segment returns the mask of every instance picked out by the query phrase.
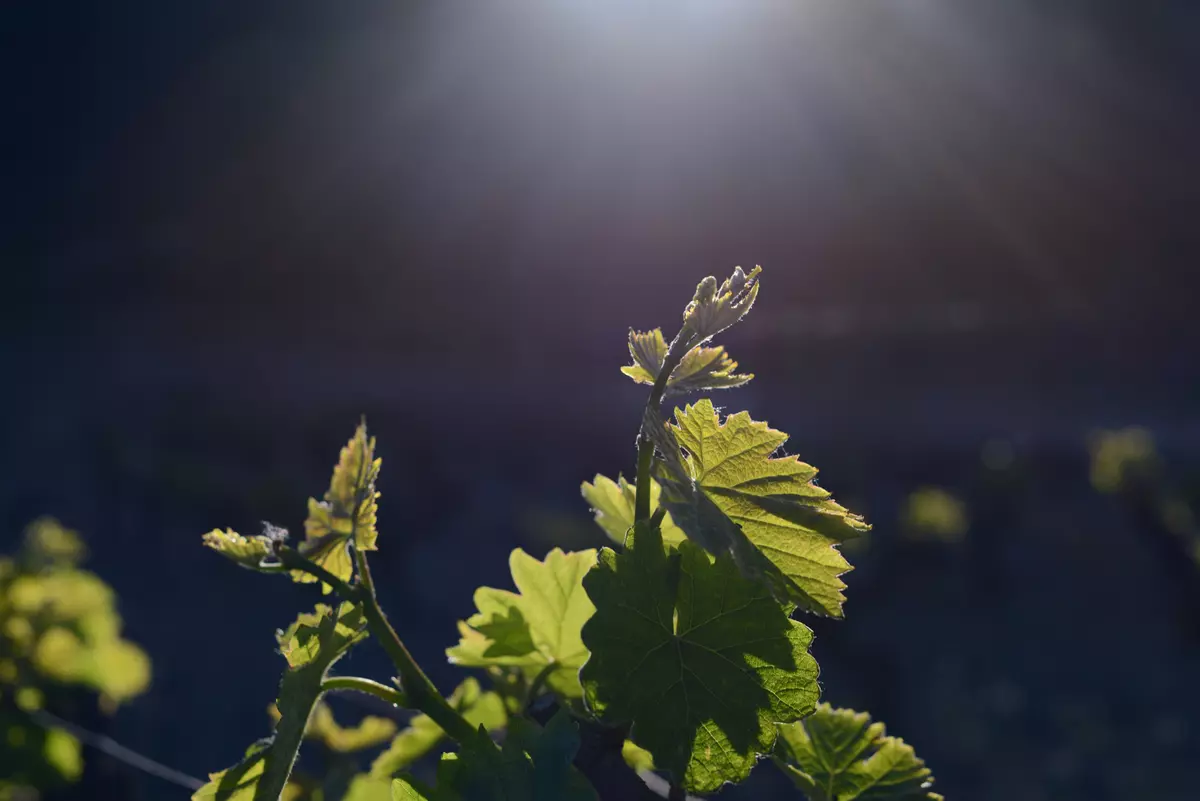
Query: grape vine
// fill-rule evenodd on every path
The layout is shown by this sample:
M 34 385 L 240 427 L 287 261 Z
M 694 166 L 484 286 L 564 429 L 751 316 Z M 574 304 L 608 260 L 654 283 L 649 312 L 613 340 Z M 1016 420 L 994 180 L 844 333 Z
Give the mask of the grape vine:
M 203 536 L 204 544 L 245 568 L 318 585 L 337 602 L 319 604 L 277 635 L 283 669 L 273 734 L 250 747 L 236 766 L 213 774 L 193 801 L 273 801 L 332 796 L 292 772 L 305 739 L 349 751 L 391 741 L 369 769 L 337 787 L 345 801 L 531 801 L 657 798 L 650 773 L 666 780 L 669 798 L 712 793 L 745 779 L 759 763 L 776 765 L 810 801 L 936 801 L 931 774 L 910 748 L 864 714 L 819 704 L 818 665 L 809 651 L 813 635 L 795 613 L 842 618 L 847 562 L 838 547 L 870 527 L 815 483 L 816 469 L 794 457 L 778 455 L 788 436 L 740 411 L 723 417 L 706 397 L 664 415 L 664 399 L 742 386 L 752 379 L 713 338 L 745 317 L 758 299 L 761 269 L 700 281 L 678 332 L 668 343 L 660 329 L 628 334 L 632 363 L 621 372 L 650 389 L 638 429 L 635 483 L 598 475 L 581 490 L 612 547 L 568 553 L 554 548 L 542 560 L 517 549 L 509 565 L 516 590 L 481 587 L 447 654 L 450 663 L 478 672 L 447 696 L 430 682 L 379 605 L 368 555 L 377 548 L 381 463 L 364 421 L 343 449 L 323 499 L 309 499 L 303 541 L 293 547 L 275 526 L 251 537 L 218 528 Z M 398 733 L 381 722 L 341 730 L 321 698 L 334 690 L 360 692 L 416 714 Z M 380 642 L 396 668 L 391 682 L 331 674 L 339 659 L 368 636 Z M 432 770 L 414 775 L 413 768 L 443 743 L 451 745 Z

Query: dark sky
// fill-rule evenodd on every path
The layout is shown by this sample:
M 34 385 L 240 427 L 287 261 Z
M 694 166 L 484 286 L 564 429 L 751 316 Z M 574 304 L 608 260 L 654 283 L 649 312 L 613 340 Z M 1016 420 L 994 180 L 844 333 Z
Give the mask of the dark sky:
M 5 261 L 20 278 L 8 302 L 36 328 L 41 303 L 105 324 L 124 316 L 167 336 L 203 336 L 217 314 L 228 336 L 336 337 L 358 344 L 420 337 L 416 350 L 437 359 L 439 338 L 458 351 L 483 335 L 510 357 L 532 336 L 538 357 L 560 348 L 587 350 L 604 331 L 663 315 L 697 277 L 742 263 L 766 266 L 776 316 L 838 308 L 858 317 L 963 304 L 987 318 L 1061 319 L 1066 315 L 1157 317 L 1178 306 L 1197 253 L 1197 92 L 1187 68 L 1196 67 L 1197 13 L 1188 3 L 1124 3 L 778 2 L 658 4 L 539 1 L 500 3 L 305 2 L 33 3 L 6 6 Z

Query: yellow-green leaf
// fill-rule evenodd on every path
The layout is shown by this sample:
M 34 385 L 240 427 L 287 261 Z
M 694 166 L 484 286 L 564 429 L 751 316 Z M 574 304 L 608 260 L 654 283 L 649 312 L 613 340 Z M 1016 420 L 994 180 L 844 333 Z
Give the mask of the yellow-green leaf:
M 760 286 L 758 277 L 762 270 L 757 265 L 748 275 L 739 267 L 735 268 L 733 274 L 718 287 L 715 278 L 711 276 L 705 278 L 698 285 L 692 302 L 686 307 L 683 317 L 683 326 L 680 336 L 686 341 L 700 344 L 736 323 L 749 312 L 757 296 Z
M 74 736 L 64 730 L 56 728 L 52 728 L 47 731 L 43 748 L 44 755 L 48 764 L 55 768 L 67 781 L 74 782 L 81 776 L 83 768 L 83 762 L 80 743 Z
M 478 667 L 500 666 L 520 668 L 529 679 L 547 669 L 546 684 L 565 698 L 581 696 L 577 672 L 589 655 L 580 638 L 580 629 L 595 609 L 582 587 L 582 579 L 595 562 L 596 553 L 593 549 L 568 554 L 554 548 L 542 563 L 518 548 L 510 556 L 510 568 L 518 593 L 486 587 L 481 588 L 474 594 L 478 612 L 459 626 L 462 637 L 459 645 L 446 650 L 450 661 L 460 665 Z
M 776 593 L 813 613 L 841 617 L 844 585 L 839 576 L 852 568 L 835 546 L 868 530 L 869 526 L 831 498 L 830 493 L 813 483 L 818 470 L 792 456 L 775 456 L 789 437 L 742 412 L 720 419 L 710 400 L 704 399 L 681 410 L 676 408 L 674 425 L 662 427 L 648 421 L 647 425 L 666 461 L 659 463 L 659 476 L 664 488 L 662 501 L 686 535 L 714 554 L 730 553 L 747 577 L 765 577 Z
M 775 761 L 811 801 L 942 801 L 942 796 L 929 790 L 934 781 L 930 771 L 910 746 L 897 738 L 886 736 L 883 723 L 872 723 L 869 714 L 846 709 L 835 709 L 823 702 L 811 716 L 799 722 L 781 726 Z
M 592 483 L 584 482 L 581 487 L 581 493 L 592 509 L 596 522 L 615 543 L 623 544 L 627 533 L 634 524 L 636 488 L 619 475 L 616 482 L 598 473 Z M 662 538 L 669 545 L 676 545 L 685 538 L 684 532 L 672 521 L 670 514 L 666 513 L 661 524 Z M 657 481 L 651 480 L 651 513 L 658 509 L 661 487 Z
M 322 500 L 310 499 L 305 527 L 306 538 L 299 550 L 306 557 L 340 578 L 348 580 L 354 571 L 349 551 L 350 544 L 360 550 L 376 550 L 377 498 L 376 482 L 382 461 L 375 457 L 376 438 L 368 437 L 365 422 L 341 451 L 339 460 L 334 469 L 329 489 Z M 293 575 L 299 582 L 314 582 L 315 577 L 297 570 Z
M 203 544 L 243 567 L 254 569 L 258 568 L 264 559 L 271 554 L 271 542 L 269 538 L 261 535 L 247 538 L 231 529 L 222 530 L 215 529 L 203 535 Z
M 736 374 L 737 362 L 732 359 L 721 346 L 708 347 L 694 347 L 688 351 L 668 379 L 663 397 L 717 389 L 734 388 L 746 384 L 753 378 L 753 374 Z M 669 347 L 660 329 L 655 329 L 649 332 L 638 332 L 631 330 L 629 336 L 629 350 L 635 363 L 621 368 L 622 372 L 638 383 L 649 385 L 654 384 L 664 365 Z
M 265 759 L 270 741 L 260 741 L 249 748 L 241 762 L 230 768 L 209 774 L 209 781 L 195 792 L 191 797 L 191 801 L 254 801 L 254 796 L 265 767 Z
M 334 717 L 332 711 L 326 703 L 318 703 L 309 719 L 305 736 L 323 743 L 329 750 L 339 753 L 350 753 L 371 748 L 388 741 L 395 735 L 397 728 L 396 723 L 390 719 L 369 715 L 363 717 L 357 725 L 349 728 L 341 726 Z

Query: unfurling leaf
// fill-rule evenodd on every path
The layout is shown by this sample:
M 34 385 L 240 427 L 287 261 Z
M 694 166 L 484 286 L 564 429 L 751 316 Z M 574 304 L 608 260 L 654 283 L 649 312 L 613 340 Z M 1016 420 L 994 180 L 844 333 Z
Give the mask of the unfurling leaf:
M 835 709 L 824 703 L 819 705 L 815 713 L 803 721 L 779 727 L 780 737 L 776 751 L 776 762 L 811 801 L 942 801 L 942 796 L 929 790 L 934 781 L 930 771 L 916 755 L 912 747 L 897 738 L 886 736 L 883 723 L 872 723 L 868 714 L 846 709 Z
M 248 538 L 230 529 L 223 530 L 215 529 L 203 535 L 203 544 L 243 567 L 251 569 L 259 568 L 264 559 L 271 555 L 273 542 L 265 534 Z
M 764 577 L 777 594 L 816 614 L 841 617 L 844 585 L 839 576 L 852 568 L 835 546 L 869 529 L 867 523 L 831 499 L 830 493 L 813 483 L 818 470 L 792 456 L 772 457 L 786 442 L 788 436 L 752 419 L 745 411 L 728 416 L 722 423 L 710 400 L 704 399 L 682 410 L 676 409 L 674 426 L 648 419 L 645 425 L 665 460 L 659 464 L 659 478 L 663 485 L 662 502 L 686 535 L 714 554 L 730 553 L 746 577 Z
M 723 347 L 710 347 L 692 347 L 672 372 L 667 382 L 664 397 L 717 389 L 733 388 L 744 385 L 753 378 L 752 374 L 736 374 L 737 363 L 728 356 Z M 621 368 L 623 373 L 638 383 L 650 385 L 654 384 L 665 362 L 668 351 L 668 345 L 659 328 L 644 333 L 631 330 L 629 336 L 629 348 L 634 364 Z
M 510 568 L 518 593 L 487 587 L 479 588 L 474 595 L 478 613 L 458 625 L 463 639 L 446 653 L 452 663 L 476 667 L 510 667 L 520 669 L 530 681 L 544 670 L 550 670 L 545 680 L 548 686 L 565 698 L 578 698 L 581 693 L 577 673 L 589 654 L 580 639 L 580 629 L 595 610 L 583 589 L 582 579 L 595 562 L 596 553 L 593 549 L 568 554 L 554 548 L 542 563 L 518 548 L 510 556 Z
M 757 266 L 748 275 L 739 267 L 735 268 L 733 274 L 718 287 L 715 277 L 708 276 L 698 284 L 693 300 L 685 309 L 680 337 L 684 341 L 701 344 L 741 320 L 751 308 L 759 291 L 758 277 L 762 268 Z
M 611 723 L 632 722 L 630 740 L 651 753 L 655 767 L 668 771 L 690 791 L 711 792 L 747 776 L 760 754 L 770 753 L 776 737 L 775 723 L 796 721 L 813 711 L 818 696 L 817 665 L 808 653 L 812 631 L 788 617 L 791 607 L 775 600 L 763 584 L 743 578 L 727 555 L 715 559 L 690 542 L 682 542 L 677 553 L 665 550 L 656 529 L 647 523 L 639 524 L 622 554 L 605 548 L 583 584 L 599 611 L 584 625 L 583 638 L 592 655 L 580 673 L 587 703 L 594 714 Z
M 310 498 L 305 526 L 306 539 L 299 549 L 303 555 L 343 580 L 349 580 L 354 566 L 348 549 L 352 543 L 357 550 L 376 550 L 377 501 L 379 494 L 375 487 L 382 461 L 374 456 L 376 439 L 368 436 L 365 422 L 357 428 L 354 436 L 342 450 L 323 501 Z M 307 573 L 297 571 L 292 574 L 297 582 L 313 582 L 318 579 Z
M 581 493 L 592 509 L 597 524 L 618 544 L 623 544 L 627 533 L 634 524 L 636 488 L 619 475 L 616 482 L 598 473 L 592 483 L 584 482 L 581 487 Z M 686 537 L 667 513 L 662 520 L 661 529 L 663 540 L 669 545 L 676 545 Z M 651 514 L 658 508 L 661 488 L 657 481 L 650 480 Z

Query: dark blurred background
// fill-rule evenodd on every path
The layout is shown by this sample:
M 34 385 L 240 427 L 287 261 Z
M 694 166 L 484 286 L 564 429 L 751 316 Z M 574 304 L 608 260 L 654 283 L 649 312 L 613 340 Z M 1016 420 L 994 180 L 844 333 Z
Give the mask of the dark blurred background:
M 6 551 L 32 517 L 52 513 L 88 537 L 92 568 L 116 588 L 128 632 L 154 659 L 154 688 L 114 717 L 86 721 L 135 749 L 195 776 L 227 766 L 264 733 L 281 665 L 271 634 L 314 600 L 312 590 L 250 575 L 200 548 L 200 533 L 221 525 L 254 534 L 261 519 L 301 531 L 306 497 L 322 493 L 338 449 L 365 412 L 384 457 L 378 582 L 399 630 L 442 688 L 458 681 L 442 654 L 479 583 L 508 587 L 507 552 L 601 544 L 577 487 L 597 472 L 630 474 L 642 391 L 620 375 L 628 326 L 672 328 L 699 278 L 761 263 L 765 284 L 756 311 L 722 341 L 757 380 L 719 400 L 793 434 L 788 449 L 822 468 L 822 484 L 876 525 L 868 541 L 852 553 L 846 622 L 815 624 L 827 700 L 869 709 L 922 754 L 952 801 L 1191 800 L 1200 750 L 1200 570 L 1146 501 L 1167 486 L 1194 501 L 1200 460 L 1200 339 L 1194 322 L 1200 241 L 1200 6 L 1188 0 L 882 0 L 856 3 L 809 0 L 515 0 L 505 3 L 284 0 L 125 2 L 8 2 L 0 9 L 2 349 L 5 403 L 0 500 Z M 1104 496 L 1089 483 L 1088 432 L 1137 424 L 1152 431 L 1165 465 L 1154 490 Z M 188 794 L 93 752 L 72 798 L 183 799 Z M 929 484 L 961 498 L 971 522 L 962 536 L 923 539 L 902 525 L 908 493 Z M 783 783 L 765 770 L 728 798 L 775 798 Z M 387 663 L 372 646 L 342 666 L 384 678 Z

